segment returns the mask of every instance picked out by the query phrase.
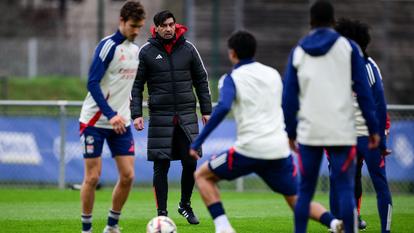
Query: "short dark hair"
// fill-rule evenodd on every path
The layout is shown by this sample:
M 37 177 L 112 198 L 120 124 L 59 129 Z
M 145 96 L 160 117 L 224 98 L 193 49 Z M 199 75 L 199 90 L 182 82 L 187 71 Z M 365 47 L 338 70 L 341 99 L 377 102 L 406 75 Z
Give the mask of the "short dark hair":
M 140 2 L 138 1 L 127 1 L 123 6 L 121 9 L 120 16 L 123 21 L 127 21 L 130 19 L 134 20 L 135 21 L 139 21 L 145 19 L 145 12 L 144 8 Z
M 311 25 L 312 27 L 329 26 L 333 25 L 335 21 L 334 12 L 334 8 L 330 1 L 324 0 L 318 0 L 311 6 L 310 11 L 310 15 Z
M 159 12 L 155 15 L 153 19 L 155 26 L 159 26 L 160 25 L 166 20 L 169 18 L 173 18 L 174 22 L 176 22 L 176 20 L 173 14 L 173 13 L 168 10 L 164 10 L 164 11 Z
M 236 31 L 236 32 L 232 34 L 228 40 L 228 48 L 234 50 L 239 60 L 240 59 L 253 58 L 255 55 L 257 43 L 255 38 L 250 32 L 244 31 Z
M 369 25 L 365 24 L 358 20 L 353 20 L 344 18 L 340 18 L 336 23 L 335 30 L 343 36 L 348 38 L 354 41 L 360 46 L 366 57 L 368 56 L 366 53 L 366 49 L 371 39 L 369 31 Z

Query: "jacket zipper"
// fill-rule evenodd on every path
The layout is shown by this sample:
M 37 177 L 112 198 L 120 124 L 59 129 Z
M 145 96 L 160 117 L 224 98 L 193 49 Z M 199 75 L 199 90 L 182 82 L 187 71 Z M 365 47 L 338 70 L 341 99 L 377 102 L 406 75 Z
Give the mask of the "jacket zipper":
M 172 89 L 173 95 L 174 109 L 173 124 L 176 125 L 179 123 L 179 118 L 177 110 L 176 90 L 176 84 L 174 76 L 174 67 L 172 63 L 171 54 L 170 55 L 167 51 L 167 55 L 170 67 L 170 73 L 172 81 Z

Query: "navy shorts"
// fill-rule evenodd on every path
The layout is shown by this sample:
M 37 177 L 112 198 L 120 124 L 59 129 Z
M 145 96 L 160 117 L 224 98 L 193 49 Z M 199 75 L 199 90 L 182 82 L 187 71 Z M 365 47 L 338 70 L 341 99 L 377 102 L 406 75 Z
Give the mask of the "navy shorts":
M 297 172 L 292 156 L 286 158 L 270 160 L 257 159 L 244 156 L 238 153 L 232 148 L 219 156 L 213 156 L 210 160 L 208 164 L 209 167 L 212 172 L 221 179 L 228 180 L 233 180 L 239 177 L 254 173 L 258 175 L 273 191 L 289 196 L 297 194 L 297 187 L 298 183 L 297 178 Z
M 100 157 L 102 153 L 104 142 L 106 140 L 113 157 L 120 155 L 135 155 L 134 141 L 132 135 L 130 126 L 126 127 L 127 131 L 123 134 L 116 134 L 113 129 L 97 128 L 98 127 L 87 126 L 83 131 L 80 138 L 82 146 L 84 158 L 93 158 Z

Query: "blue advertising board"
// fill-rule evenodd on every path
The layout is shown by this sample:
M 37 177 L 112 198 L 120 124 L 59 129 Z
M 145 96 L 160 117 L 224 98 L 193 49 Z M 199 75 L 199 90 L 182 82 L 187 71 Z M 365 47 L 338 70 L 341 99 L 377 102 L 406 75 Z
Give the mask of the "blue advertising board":
M 58 118 L 40 117 L 14 117 L 0 117 L 0 182 L 33 183 L 57 183 L 59 174 L 60 136 L 60 127 Z M 402 181 L 414 181 L 414 121 L 394 121 L 392 127 L 388 145 L 393 152 L 386 160 L 387 175 L 389 180 Z M 65 149 L 65 175 L 67 183 L 78 183 L 82 181 L 84 170 L 81 145 L 79 139 L 79 124 L 77 118 L 68 118 L 66 122 Z M 232 146 L 236 136 L 236 126 L 233 120 L 227 119 L 213 132 L 203 146 L 204 157 L 198 163 L 199 165 L 212 155 L 222 152 Z M 152 182 L 152 163 L 146 160 L 147 130 L 140 131 L 132 130 L 135 142 L 136 159 L 135 164 L 136 174 L 135 183 L 147 183 Z M 101 182 L 114 183 L 117 179 L 117 173 L 114 161 L 111 156 L 108 147 L 104 146 Z M 181 163 L 177 161 L 171 164 L 169 175 L 170 181 L 180 181 Z M 322 174 L 328 175 L 327 162 L 325 158 L 321 170 Z M 364 176 L 368 172 L 364 168 Z
M 57 183 L 59 175 L 60 137 L 60 124 L 58 118 L 38 117 L 0 117 L 0 182 L 14 182 L 19 183 L 23 182 L 34 183 Z M 82 150 L 79 135 L 79 123 L 77 118 L 69 119 L 66 120 L 65 151 L 65 177 L 67 183 L 78 183 L 82 181 L 84 170 Z M 146 157 L 147 141 L 147 129 L 139 132 L 133 129 L 132 131 L 135 142 L 136 161 L 135 162 L 136 178 L 135 178 L 136 183 L 145 182 L 152 182 L 152 162 L 147 161 Z M 229 120 L 222 123 L 219 130 L 216 130 L 205 144 L 204 151 L 205 156 L 201 159 L 200 164 L 213 154 L 222 152 L 231 146 L 235 139 L 235 126 L 233 121 Z M 102 169 L 101 182 L 115 183 L 117 179 L 117 170 L 108 147 L 105 143 L 102 158 Z M 169 180 L 180 181 L 181 165 L 179 161 L 174 161 L 171 165 L 169 176 Z

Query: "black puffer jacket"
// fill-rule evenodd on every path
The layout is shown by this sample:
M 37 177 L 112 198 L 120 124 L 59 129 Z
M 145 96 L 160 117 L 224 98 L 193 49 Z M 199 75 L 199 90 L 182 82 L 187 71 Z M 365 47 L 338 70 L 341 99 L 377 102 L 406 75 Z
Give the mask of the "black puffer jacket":
M 199 54 L 195 47 L 176 31 L 177 38 L 170 55 L 166 50 L 160 40 L 154 37 L 149 39 L 147 43 L 142 46 L 139 56 L 140 61 L 137 74 L 132 91 L 131 111 L 133 119 L 142 116 L 142 107 L 144 84 L 147 83 L 149 97 L 148 102 L 150 115 L 148 133 L 148 145 L 147 150 L 148 160 L 168 159 L 172 160 L 179 159 L 171 155 L 173 129 L 177 125 L 183 129 L 190 142 L 197 136 L 199 132 L 196 111 L 196 99 L 193 89 L 193 85 L 200 104 L 201 113 L 204 115 L 210 115 L 212 109 L 207 74 Z

